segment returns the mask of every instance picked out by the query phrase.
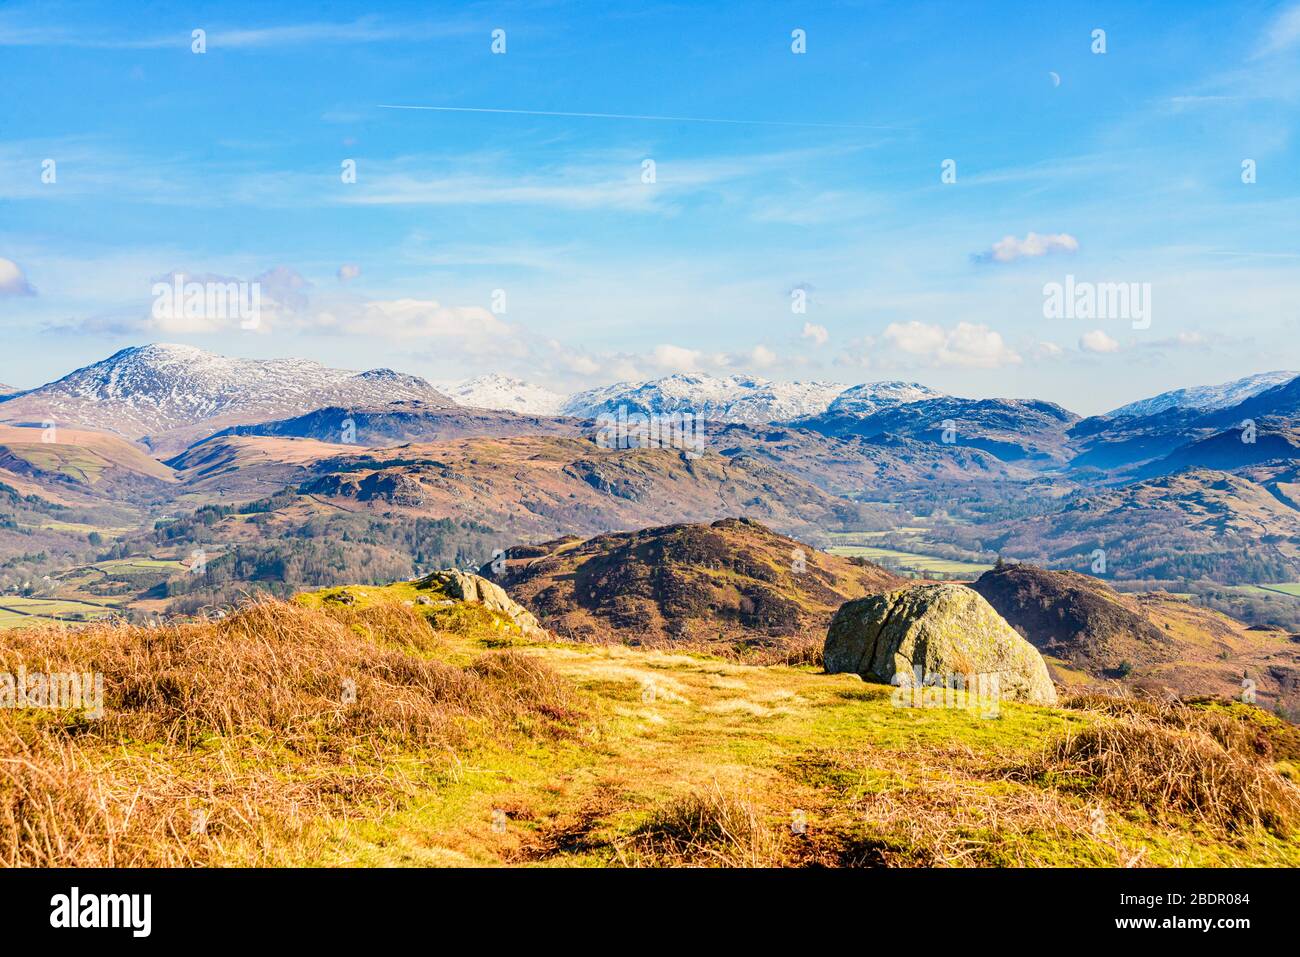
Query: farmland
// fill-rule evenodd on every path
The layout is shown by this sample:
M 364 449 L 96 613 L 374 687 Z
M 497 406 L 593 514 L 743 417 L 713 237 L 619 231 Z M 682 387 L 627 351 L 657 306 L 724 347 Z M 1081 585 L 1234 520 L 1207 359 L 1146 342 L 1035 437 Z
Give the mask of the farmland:
M 827 549 L 828 553 L 849 557 L 862 557 L 888 568 L 946 577 L 973 578 L 992 568 L 991 564 L 955 560 L 921 553 L 874 546 L 848 545 L 837 545 Z
M 0 596 L 0 629 L 39 623 L 88 621 L 111 617 L 113 610 L 108 604 L 89 600 L 62 598 L 34 598 L 15 596 Z

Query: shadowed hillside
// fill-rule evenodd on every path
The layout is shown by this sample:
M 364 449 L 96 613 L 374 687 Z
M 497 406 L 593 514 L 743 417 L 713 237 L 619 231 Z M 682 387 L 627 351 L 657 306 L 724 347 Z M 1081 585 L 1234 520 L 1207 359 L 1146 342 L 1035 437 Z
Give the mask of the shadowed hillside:
M 1001 563 L 971 585 L 1016 629 L 1044 653 L 1056 681 L 1069 686 L 1117 682 L 1160 695 L 1241 697 L 1248 688 L 1263 705 L 1289 715 L 1300 715 L 1300 642 L 1285 631 L 1248 627 L 1230 617 L 1166 593 L 1122 594 L 1096 578 L 1075 572 L 1046 570 L 1026 564 Z

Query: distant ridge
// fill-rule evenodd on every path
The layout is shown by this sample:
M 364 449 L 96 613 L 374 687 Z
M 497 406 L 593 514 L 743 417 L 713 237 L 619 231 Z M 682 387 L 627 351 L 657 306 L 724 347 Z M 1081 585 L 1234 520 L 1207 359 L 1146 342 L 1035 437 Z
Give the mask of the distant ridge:
M 1274 371 L 1249 376 L 1217 385 L 1196 386 L 1169 391 L 1124 405 L 1105 414 L 1102 418 L 1115 418 L 1123 416 L 1145 416 L 1171 409 L 1188 409 L 1209 411 L 1226 408 L 1297 377 L 1300 373 L 1292 371 Z

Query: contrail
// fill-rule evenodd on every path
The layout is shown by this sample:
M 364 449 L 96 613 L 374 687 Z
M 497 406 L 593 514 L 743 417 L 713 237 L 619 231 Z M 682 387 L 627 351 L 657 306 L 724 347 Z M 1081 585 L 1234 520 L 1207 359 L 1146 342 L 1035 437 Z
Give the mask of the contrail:
M 379 104 L 381 109 L 500 114 L 536 116 L 678 122 L 813 128 L 864 130 L 895 130 L 908 129 L 902 127 L 784 121 L 691 117 L 574 112 L 542 111 L 508 109 Z

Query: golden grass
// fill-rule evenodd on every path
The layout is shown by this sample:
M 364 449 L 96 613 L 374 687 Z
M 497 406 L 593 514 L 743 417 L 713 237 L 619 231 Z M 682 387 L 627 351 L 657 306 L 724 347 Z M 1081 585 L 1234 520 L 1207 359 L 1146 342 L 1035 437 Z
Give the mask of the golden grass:
M 306 820 L 389 810 L 415 790 L 414 778 L 473 741 L 520 736 L 566 737 L 584 712 L 578 692 L 541 662 L 514 652 L 491 652 L 462 668 L 428 656 L 440 641 L 423 617 L 397 603 L 321 612 L 261 597 L 224 620 L 163 627 L 93 626 L 74 631 L 46 628 L 8 632 L 0 655 L 0 671 L 103 672 L 105 692 L 103 720 L 72 712 L 0 711 L 0 865 L 185 865 L 232 856 L 268 861 L 302 835 Z
M 782 865 L 784 856 L 781 836 L 765 819 L 763 811 L 748 797 L 725 790 L 715 782 L 710 789 L 686 795 L 653 810 L 648 818 L 618 850 L 622 862 L 634 866 L 684 866 L 773 867 Z
M 1090 695 L 1070 699 L 1066 705 L 1118 716 L 1065 735 L 1050 743 L 1031 772 L 1068 788 L 1073 787 L 1104 796 L 1120 804 L 1139 806 L 1155 816 L 1183 815 L 1228 834 L 1260 827 L 1286 839 L 1300 821 L 1300 792 L 1273 768 L 1270 740 L 1258 726 L 1228 710 L 1197 708 L 1181 703 Z
M 1265 761 L 1300 759 L 1300 728 L 1256 707 L 1209 698 L 1175 701 L 1164 698 L 1085 693 L 1069 697 L 1062 703 L 1065 708 L 1096 711 L 1115 716 L 1149 720 L 1159 725 L 1185 730 L 1197 730 L 1208 734 L 1226 749 L 1256 756 Z
M 690 653 L 526 640 L 502 653 L 496 628 L 468 638 L 431 625 L 429 606 L 406 606 L 404 590 L 366 587 L 349 601 L 252 601 L 224 620 L 151 629 L 117 624 L 13 631 L 0 636 L 0 670 L 104 672 L 105 716 L 98 721 L 76 712 L 0 710 L 0 865 L 491 864 L 735 867 L 1295 864 L 1295 788 L 1273 770 L 1293 752 L 1292 727 L 1240 704 L 1177 705 L 1142 699 L 1073 697 L 1062 710 L 1007 704 L 996 721 L 959 711 L 894 708 L 887 688 L 802 667 L 762 667 Z M 809 649 L 785 651 L 802 666 Z

